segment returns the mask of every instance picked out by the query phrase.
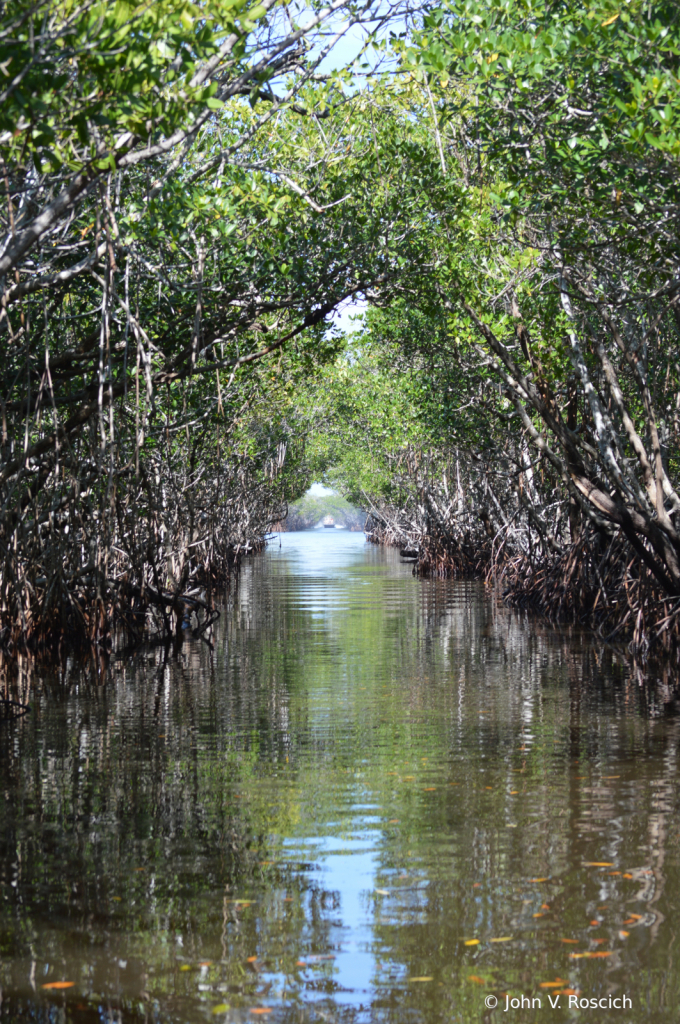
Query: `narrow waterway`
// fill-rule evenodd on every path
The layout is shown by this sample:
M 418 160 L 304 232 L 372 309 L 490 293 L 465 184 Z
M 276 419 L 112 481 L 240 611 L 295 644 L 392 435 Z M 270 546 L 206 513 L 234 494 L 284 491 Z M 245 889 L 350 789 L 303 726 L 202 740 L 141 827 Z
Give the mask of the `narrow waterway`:
M 679 727 L 672 708 L 639 688 L 615 654 L 585 637 L 558 633 L 497 606 L 479 584 L 416 580 L 396 552 L 367 545 L 362 534 L 329 530 L 285 535 L 245 566 L 214 638 L 214 646 L 188 639 L 177 656 L 162 649 L 114 657 L 108 666 L 68 664 L 58 673 L 33 676 L 32 714 L 0 727 L 0 1020 L 3 1024 L 249 1021 L 435 1024 L 442 1022 L 677 1021 L 680 1004 L 680 850 Z M 604 1000 L 597 1009 L 569 1008 L 570 998 Z

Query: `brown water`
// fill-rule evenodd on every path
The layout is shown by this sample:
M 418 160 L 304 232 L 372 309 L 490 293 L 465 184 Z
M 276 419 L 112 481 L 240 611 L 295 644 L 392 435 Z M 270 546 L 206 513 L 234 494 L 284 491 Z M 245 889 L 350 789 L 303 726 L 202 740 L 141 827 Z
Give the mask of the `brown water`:
M 32 676 L 34 711 L 22 720 L 0 726 L 0 1022 L 246 1022 L 444 1022 L 677 1021 L 680 1013 L 678 720 L 663 694 L 641 690 L 615 655 L 583 638 L 558 634 L 495 605 L 479 584 L 416 580 L 395 553 L 366 545 L 361 534 L 323 531 L 289 535 L 245 567 L 211 649 L 189 639 L 178 656 L 160 649 L 113 658 L 107 669 L 69 665 L 57 676 Z M 569 997 L 629 1000 L 631 1008 L 569 1009 Z M 534 1004 L 505 1010 L 505 996 Z M 489 1011 L 483 1000 L 496 996 L 499 1006 Z

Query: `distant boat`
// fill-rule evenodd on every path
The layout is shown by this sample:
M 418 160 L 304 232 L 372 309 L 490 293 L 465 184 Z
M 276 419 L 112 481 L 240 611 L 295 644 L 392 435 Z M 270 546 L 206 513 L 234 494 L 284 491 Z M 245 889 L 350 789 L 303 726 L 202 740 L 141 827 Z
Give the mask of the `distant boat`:
M 324 528 L 331 529 L 335 528 L 335 522 L 332 516 L 328 515 L 323 519 L 322 524 Z

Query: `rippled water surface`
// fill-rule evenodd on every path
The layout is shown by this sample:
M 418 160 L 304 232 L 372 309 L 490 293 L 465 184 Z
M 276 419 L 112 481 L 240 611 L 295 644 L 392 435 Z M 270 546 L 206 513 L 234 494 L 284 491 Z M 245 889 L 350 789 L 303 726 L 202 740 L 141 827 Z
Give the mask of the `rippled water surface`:
M 395 551 L 371 547 L 359 533 L 321 531 L 286 535 L 246 565 L 214 637 L 214 647 L 188 639 L 179 653 L 159 649 L 31 677 L 33 713 L 0 727 L 0 1018 L 1 1022 L 156 1022 L 255 1021 L 417 1024 L 450 1021 L 677 1021 L 680 1012 L 678 719 L 660 697 L 650 700 L 611 652 L 583 637 L 560 634 L 497 606 L 479 584 L 416 580 Z M 598 1009 L 569 1009 L 570 998 L 603 1000 Z M 626 996 L 632 1006 L 608 1005 Z

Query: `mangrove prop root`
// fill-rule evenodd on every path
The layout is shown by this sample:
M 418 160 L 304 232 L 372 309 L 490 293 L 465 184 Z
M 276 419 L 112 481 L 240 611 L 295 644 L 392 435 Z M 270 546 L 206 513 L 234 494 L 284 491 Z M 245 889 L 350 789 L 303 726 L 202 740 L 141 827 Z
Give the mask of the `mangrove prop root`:
M 531 520 L 527 520 L 522 533 L 519 527 L 505 529 L 502 544 L 483 510 L 476 524 L 468 522 L 466 530 L 456 529 L 454 522 L 437 522 L 431 515 L 426 523 L 419 523 L 411 510 L 373 506 L 367 524 L 367 539 L 371 542 L 419 552 L 413 573 L 423 577 L 480 579 L 490 585 L 507 605 L 541 615 L 555 625 L 575 625 L 594 631 L 601 640 L 625 645 L 636 664 L 644 666 L 650 659 L 680 664 L 680 598 L 668 597 L 644 562 L 633 555 L 625 535 L 613 528 L 608 532 L 584 523 L 575 542 L 558 545 L 541 544 L 541 537 L 529 532 Z

